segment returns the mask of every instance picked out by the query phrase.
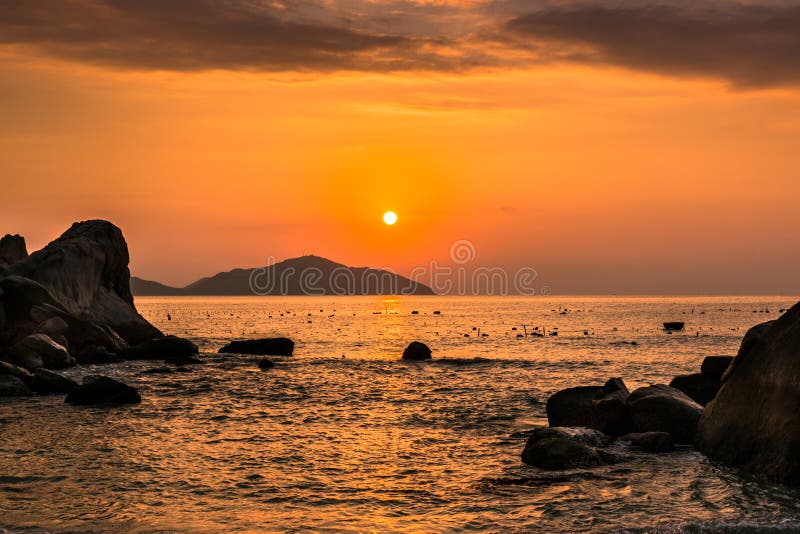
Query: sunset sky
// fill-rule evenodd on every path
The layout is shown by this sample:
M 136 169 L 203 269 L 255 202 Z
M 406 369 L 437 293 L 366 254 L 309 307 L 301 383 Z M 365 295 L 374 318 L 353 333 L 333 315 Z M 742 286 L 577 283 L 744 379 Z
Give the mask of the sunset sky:
M 122 228 L 129 242 L 133 274 L 179 286 L 219 271 L 312 253 L 351 265 L 390 267 L 403 274 L 434 259 L 447 262 L 451 242 L 465 238 L 475 244 L 478 264 L 508 268 L 533 267 L 554 293 L 800 293 L 800 5 L 796 2 L 585 1 L 201 0 L 7 0 L 0 3 L 0 233 L 24 234 L 30 250 L 43 246 L 77 220 L 104 217 Z M 391 228 L 381 222 L 384 211 L 395 210 L 400 220 Z

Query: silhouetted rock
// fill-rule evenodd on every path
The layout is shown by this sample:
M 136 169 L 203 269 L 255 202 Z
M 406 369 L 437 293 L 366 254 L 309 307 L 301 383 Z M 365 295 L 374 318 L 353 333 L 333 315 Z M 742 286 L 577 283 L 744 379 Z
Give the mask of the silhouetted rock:
M 551 427 L 535 429 L 528 439 L 521 456 L 523 463 L 548 470 L 559 470 L 594 467 L 615 462 L 618 458 L 598 448 L 608 444 L 608 438 L 598 431 L 586 428 L 563 428 Z
M 202 360 L 196 357 L 187 355 L 171 355 L 164 359 L 165 363 L 177 366 L 192 365 L 198 364 L 202 364 L 204 362 Z
M 118 362 L 123 360 L 117 354 L 110 352 L 103 346 L 89 345 L 80 350 L 75 356 L 78 363 L 83 365 L 98 364 L 105 364 Z
M 148 340 L 140 344 L 120 352 L 120 356 L 126 359 L 133 360 L 165 360 L 170 359 L 175 361 L 185 358 L 189 358 L 199 353 L 197 345 L 190 341 L 173 335 L 169 335 L 164 337 Z
M 127 245 L 120 229 L 106 221 L 92 220 L 73 224 L 65 233 L 41 250 L 10 266 L 8 272 L 40 284 L 50 294 L 45 298 L 35 298 L 33 304 L 49 303 L 54 299 L 57 308 L 61 308 L 73 317 L 104 325 L 110 328 L 129 343 L 135 344 L 148 339 L 161 336 L 160 332 L 136 312 L 129 286 L 130 273 L 128 267 L 129 259 Z
M 108 404 L 118 405 L 123 404 L 135 404 L 141 402 L 141 398 L 136 389 L 128 385 L 108 377 L 100 375 L 91 375 L 84 378 L 82 384 L 74 388 L 65 398 L 65 402 L 74 405 L 85 405 Z
M 16 376 L 9 374 L 0 374 L 0 397 L 6 397 L 27 396 L 31 394 L 31 393 L 25 383 Z
M 38 393 L 69 393 L 78 386 L 77 382 L 52 371 L 43 368 L 39 368 L 34 371 L 34 377 L 30 388 Z
M 705 357 L 701 365 L 701 373 L 709 378 L 716 379 L 721 382 L 722 378 L 734 359 L 732 356 L 710 356 Z
M 141 371 L 141 374 L 152 375 L 173 374 L 175 371 L 175 369 L 168 367 L 158 367 L 156 368 L 152 368 Z
M 17 366 L 5 361 L 0 361 L 0 370 L 0 374 L 5 374 L 14 376 L 26 383 L 30 383 L 34 377 L 27 369 Z M 7 356 L 0 355 L 0 360 L 1 360 Z
M 631 446 L 638 448 L 645 452 L 654 453 L 659 453 L 668 452 L 674 450 L 674 443 L 671 435 L 666 432 L 645 432 L 643 433 L 633 433 L 625 435 L 619 438 L 620 441 L 627 441 L 631 443 Z
M 670 382 L 669 386 L 681 391 L 693 400 L 702 406 L 706 406 L 710 401 L 714 399 L 722 384 L 719 378 L 714 378 L 702 373 L 696 373 L 689 375 L 683 375 L 677 376 Z
M 583 427 L 594 428 L 594 420 L 592 404 L 595 395 L 604 390 L 599 386 L 578 386 L 559 391 L 550 397 L 546 404 L 546 410 L 549 426 L 554 427 Z
M 270 369 L 275 367 L 275 363 L 271 360 L 264 358 L 259 361 L 258 365 L 260 369 Z
M 45 334 L 33 334 L 24 338 L 8 349 L 8 354 L 12 359 L 12 363 L 32 371 L 40 367 L 45 367 L 49 369 L 64 369 L 75 365 L 76 361 L 63 346 L 55 342 Z
M 631 393 L 628 399 L 628 404 L 631 410 L 634 426 L 637 432 L 645 432 L 656 431 L 669 433 L 677 443 L 691 443 L 695 435 L 698 421 L 703 413 L 703 407 L 677 389 L 661 384 L 640 388 Z
M 613 436 L 619 436 L 633 431 L 633 421 L 627 401 L 630 392 L 621 378 L 611 378 L 594 396 L 591 403 L 592 413 L 592 427 L 606 434 Z
M 290 339 L 282 337 L 276 338 L 268 338 L 248 340 L 233 341 L 218 350 L 219 353 L 226 353 L 256 355 L 291 356 L 293 354 L 294 342 Z
M 405 360 L 419 361 L 431 359 L 431 349 L 423 343 L 417 341 L 413 341 L 405 348 L 402 354 L 402 359 Z
M 0 268 L 9 266 L 24 259 L 28 256 L 25 240 L 22 236 L 6 234 L 3 238 L 0 238 Z
M 795 484 L 800 483 L 800 384 L 800 304 L 797 304 L 770 325 L 764 324 L 752 328 L 745 336 L 738 355 L 726 373 L 723 385 L 716 398 L 708 406 L 699 426 L 696 447 L 711 458 L 744 468 L 761 476 Z

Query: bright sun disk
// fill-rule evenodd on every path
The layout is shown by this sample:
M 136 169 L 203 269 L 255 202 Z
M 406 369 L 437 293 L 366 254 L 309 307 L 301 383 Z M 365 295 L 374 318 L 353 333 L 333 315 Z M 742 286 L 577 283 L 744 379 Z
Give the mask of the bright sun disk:
M 388 225 L 393 225 L 397 222 L 398 218 L 397 214 L 392 211 L 388 211 L 384 213 L 383 218 L 384 223 Z

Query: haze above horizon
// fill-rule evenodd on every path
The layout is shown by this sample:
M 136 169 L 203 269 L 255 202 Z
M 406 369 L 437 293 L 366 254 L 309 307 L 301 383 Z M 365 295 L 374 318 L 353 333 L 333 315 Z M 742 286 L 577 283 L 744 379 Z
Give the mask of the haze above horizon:
M 13 0 L 0 5 L 0 153 L 3 199 L 0 232 L 25 235 L 30 251 L 43 247 L 77 220 L 104 218 L 123 228 L 130 249 L 132 274 L 179 288 L 213 273 L 267 264 L 269 258 L 293 258 L 310 252 L 352 266 L 388 267 L 402 276 L 434 262 L 454 267 L 452 246 L 467 241 L 473 249 L 467 265 L 515 272 L 530 267 L 555 294 L 799 294 L 800 154 L 800 5 L 769 1 L 689 3 L 672 0 L 653 5 L 630 2 L 469 0 L 348 0 L 260 3 L 247 0 L 150 2 Z

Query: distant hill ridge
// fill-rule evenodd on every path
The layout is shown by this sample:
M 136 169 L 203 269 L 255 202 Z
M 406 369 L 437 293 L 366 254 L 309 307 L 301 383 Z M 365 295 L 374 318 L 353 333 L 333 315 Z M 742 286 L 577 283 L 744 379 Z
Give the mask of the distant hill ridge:
M 350 267 L 315 255 L 307 255 L 286 260 L 263 268 L 235 269 L 198 280 L 182 288 L 171 287 L 157 282 L 131 277 L 130 284 L 132 293 L 137 296 L 170 296 L 193 295 L 197 296 L 294 295 L 385 295 L 396 294 L 419 295 L 435 295 L 434 291 L 427 286 L 388 271 L 366 267 Z

